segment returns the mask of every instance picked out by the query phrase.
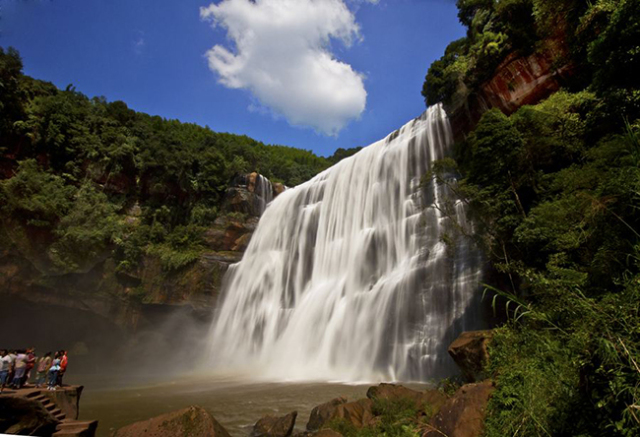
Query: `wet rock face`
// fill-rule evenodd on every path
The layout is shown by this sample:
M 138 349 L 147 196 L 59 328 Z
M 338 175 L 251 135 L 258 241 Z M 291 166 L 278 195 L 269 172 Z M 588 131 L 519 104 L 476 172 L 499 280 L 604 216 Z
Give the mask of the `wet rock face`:
M 208 247 L 212 250 L 220 252 L 227 252 L 231 251 L 238 252 L 242 252 L 246 249 L 248 242 L 258 223 L 258 217 L 246 217 L 222 216 L 215 220 L 212 227 L 207 230 L 204 236 L 205 241 Z
M 196 406 L 191 406 L 184 409 L 172 412 L 144 421 L 134 423 L 118 430 L 113 437 L 137 437 L 141 436 L 152 437 L 172 437 L 176 436 L 193 437 L 230 437 L 229 433 L 208 413 L 203 408 Z
M 445 435 L 449 437 L 477 437 L 481 436 L 484 429 L 484 421 L 486 413 L 486 408 L 494 388 L 492 381 L 486 381 L 481 383 L 464 385 L 442 406 L 440 410 L 432 419 L 430 423 L 430 429 L 423 433 L 423 437 L 441 437 Z
M 48 413 L 41 404 L 35 401 L 20 397 L 4 395 L 0 397 L 0 433 L 7 434 L 27 435 L 50 436 L 55 430 L 58 422 L 52 417 Z
M 251 435 L 253 437 L 290 437 L 292 434 L 297 416 L 297 412 L 295 411 L 281 417 L 277 417 L 269 415 L 262 417 L 254 426 Z
M 226 197 L 224 203 L 223 209 L 226 211 L 240 213 L 255 217 L 259 217 L 263 213 L 266 206 L 272 199 L 284 190 L 283 184 L 273 184 L 261 175 L 255 172 L 249 174 L 237 176 L 233 181 L 231 187 L 227 189 Z
M 486 331 L 470 331 L 464 332 L 449 346 L 448 352 L 462 371 L 464 377 L 467 382 L 475 382 L 484 379 L 486 367 L 489 359 L 488 346 L 492 338 L 492 331 L 484 330 Z

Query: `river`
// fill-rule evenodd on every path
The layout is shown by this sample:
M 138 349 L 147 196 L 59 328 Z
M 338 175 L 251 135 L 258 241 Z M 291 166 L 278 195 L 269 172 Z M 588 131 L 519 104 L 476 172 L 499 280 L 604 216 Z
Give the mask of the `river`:
M 99 420 L 97 437 L 109 437 L 113 431 L 129 424 L 192 405 L 199 405 L 210 413 L 234 436 L 247 436 L 255 422 L 265 414 L 283 415 L 295 410 L 298 414 L 295 432 L 304 430 L 311 411 L 315 406 L 340 396 L 353 400 L 365 397 L 367 389 L 374 383 L 346 384 L 335 382 L 265 382 L 237 375 L 211 374 L 213 375 L 174 376 L 162 381 L 156 378 L 128 380 L 121 378 L 116 380 L 108 376 L 101 378 L 95 377 L 69 378 L 68 383 L 85 385 L 80 404 L 80 420 Z M 421 390 L 428 386 L 422 384 L 403 384 L 409 387 Z

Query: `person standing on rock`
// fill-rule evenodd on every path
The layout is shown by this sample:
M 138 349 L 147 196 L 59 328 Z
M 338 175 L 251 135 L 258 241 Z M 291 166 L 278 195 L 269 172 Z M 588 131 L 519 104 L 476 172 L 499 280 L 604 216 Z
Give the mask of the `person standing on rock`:
M 11 366 L 11 357 L 8 355 L 7 350 L 2 350 L 0 353 L 0 393 L 3 392 L 9 376 L 9 370 Z
M 61 387 L 62 385 L 62 379 L 66 371 L 68 361 L 67 352 L 68 351 L 62 350 L 58 353 L 60 353 L 60 368 L 57 379 L 57 385 Z
M 14 370 L 15 368 L 14 376 L 12 382 L 12 387 L 19 390 L 22 386 L 23 379 L 25 375 L 27 364 L 26 365 L 27 356 L 24 350 L 20 350 L 15 359 Z
M 36 387 L 39 388 L 43 386 L 45 382 L 46 376 L 50 366 L 51 366 L 51 352 L 47 352 L 45 355 L 38 360 L 37 372 L 36 381 Z
M 12 350 L 14 351 L 8 351 L 8 356 L 10 359 L 10 363 L 9 372 L 7 380 L 8 385 L 11 385 L 12 382 L 14 377 L 15 369 L 15 363 L 18 352 L 17 350 Z
M 56 389 L 55 387 L 57 380 L 58 373 L 60 369 L 60 363 L 59 352 L 56 353 L 51 366 L 48 372 L 48 385 L 47 389 L 55 391 Z
M 26 371 L 22 383 L 23 387 L 30 379 L 32 370 L 35 366 L 36 360 L 35 349 L 36 348 L 32 347 L 29 349 L 27 349 L 26 366 Z

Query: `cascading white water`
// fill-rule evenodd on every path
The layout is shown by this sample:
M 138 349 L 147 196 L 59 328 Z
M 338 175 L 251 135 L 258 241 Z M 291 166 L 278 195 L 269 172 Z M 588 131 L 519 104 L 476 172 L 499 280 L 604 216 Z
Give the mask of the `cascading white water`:
M 263 215 L 241 262 L 231 267 L 225 279 L 224 301 L 215 318 L 210 335 L 211 359 L 216 367 L 237 370 L 243 368 L 265 377 L 276 379 L 363 381 L 395 380 L 423 381 L 453 373 L 455 369 L 446 352 L 447 346 L 461 331 L 480 327 L 478 288 L 481 272 L 481 255 L 464 234 L 473 230 L 466 219 L 464 203 L 455 200 L 449 184 L 420 183 L 422 176 L 429 171 L 432 162 L 447 155 L 452 141 L 451 129 L 442 108 L 438 105 L 384 139 L 365 148 L 301 185 L 284 192 L 271 203 Z
M 268 204 L 273 200 L 273 194 L 274 190 L 273 185 L 269 179 L 259 174 L 256 175 L 254 192 L 257 196 L 257 200 L 260 204 L 259 203 L 258 211 L 260 215 L 264 213 Z

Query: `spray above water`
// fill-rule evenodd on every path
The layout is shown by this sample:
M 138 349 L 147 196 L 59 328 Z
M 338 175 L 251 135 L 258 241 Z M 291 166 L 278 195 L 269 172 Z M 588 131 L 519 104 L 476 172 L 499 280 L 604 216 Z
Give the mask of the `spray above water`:
M 448 155 L 452 139 L 451 129 L 443 108 L 435 106 L 394 133 L 325 171 L 306 183 L 284 192 L 271 203 L 263 215 L 241 262 L 231 267 L 225 281 L 224 300 L 215 318 L 210 334 L 210 357 L 215 368 L 244 370 L 266 378 L 292 380 L 378 381 L 383 380 L 422 381 L 455 373 L 454 365 L 446 353 L 447 345 L 463 330 L 476 329 L 481 326 L 478 286 L 481 274 L 481 255 L 465 235 L 473 231 L 465 216 L 465 204 L 456 200 L 448 184 L 431 183 L 421 186 L 421 177 L 430 170 L 432 162 Z

